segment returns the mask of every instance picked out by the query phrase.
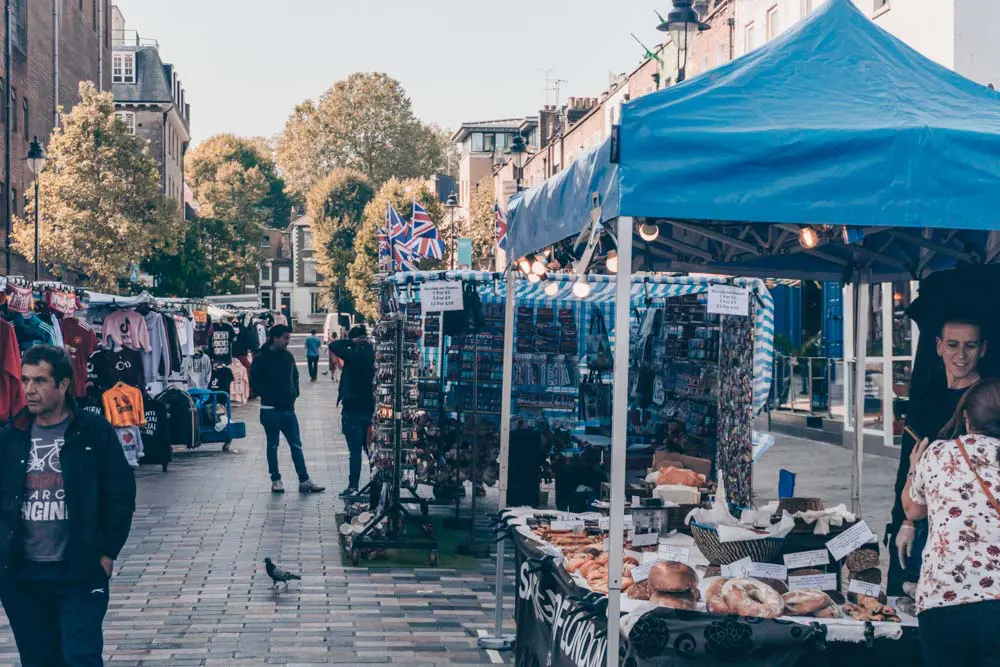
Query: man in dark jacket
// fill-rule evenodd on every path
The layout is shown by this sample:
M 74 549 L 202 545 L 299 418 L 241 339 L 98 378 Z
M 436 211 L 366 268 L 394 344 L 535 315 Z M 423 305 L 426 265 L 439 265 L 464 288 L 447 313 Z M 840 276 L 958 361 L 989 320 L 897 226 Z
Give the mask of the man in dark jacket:
M 320 493 L 326 488 L 315 484 L 309 478 L 303 454 L 299 424 L 294 409 L 295 402 L 299 395 L 299 374 L 294 356 L 287 349 L 290 339 L 291 329 L 284 325 L 275 325 L 269 331 L 267 344 L 254 357 L 250 372 L 251 390 L 261 398 L 260 421 L 265 430 L 267 445 L 267 459 L 273 493 L 283 493 L 284 489 L 278 464 L 278 451 L 281 433 L 286 437 L 299 481 L 299 493 Z
M 0 535 L 0 598 L 10 622 L 23 666 L 68 665 L 74 667 L 103 665 L 102 623 L 109 603 L 109 585 L 114 563 L 128 537 L 135 508 L 135 481 L 115 432 L 104 418 L 78 409 L 67 391 L 72 385 L 72 363 L 63 349 L 40 345 L 27 350 L 22 361 L 22 380 L 28 408 L 0 432 Z
M 367 331 L 362 324 L 351 329 L 346 340 L 335 340 L 330 343 L 330 349 L 344 364 L 338 395 L 338 403 L 342 405 L 342 429 L 348 444 L 350 454 L 349 477 L 348 488 L 342 492 L 341 497 L 356 494 L 359 485 L 362 462 L 362 454 L 368 435 L 374 409 L 374 350 L 367 338 Z

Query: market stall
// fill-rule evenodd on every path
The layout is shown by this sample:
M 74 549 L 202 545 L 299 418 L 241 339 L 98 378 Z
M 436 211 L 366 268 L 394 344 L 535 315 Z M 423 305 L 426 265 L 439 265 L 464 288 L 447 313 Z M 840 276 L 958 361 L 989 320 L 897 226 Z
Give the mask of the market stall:
M 510 216 L 510 258 L 527 257 L 590 227 L 615 239 L 619 275 L 631 275 L 633 265 L 647 271 L 691 271 L 762 277 L 843 280 L 859 287 L 854 304 L 856 354 L 850 369 L 865 369 L 868 283 L 902 277 L 919 279 L 936 270 L 964 263 L 985 263 L 997 258 L 994 220 L 1000 193 L 995 157 L 1000 149 L 1000 98 L 997 93 L 965 79 L 923 57 L 870 22 L 847 0 L 833 0 L 811 17 L 767 46 L 683 84 L 625 104 L 620 128 L 609 141 L 536 189 L 515 197 Z M 615 346 L 611 500 L 607 575 L 608 663 L 621 659 L 619 625 L 622 604 L 629 346 Z M 861 510 L 862 428 L 855 428 L 852 510 Z M 619 282 L 615 325 L 620 331 L 630 325 L 627 282 Z M 864 414 L 864 372 L 853 372 L 852 419 Z M 664 647 L 663 661 L 678 658 L 677 647 Z M 585 273 L 593 264 L 577 261 L 578 273 Z

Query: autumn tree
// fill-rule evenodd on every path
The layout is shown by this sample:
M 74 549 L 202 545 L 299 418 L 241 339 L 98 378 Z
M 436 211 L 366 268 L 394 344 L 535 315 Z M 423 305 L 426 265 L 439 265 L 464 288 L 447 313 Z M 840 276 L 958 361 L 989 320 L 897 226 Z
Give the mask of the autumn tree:
M 317 102 L 305 101 L 295 108 L 276 144 L 277 159 L 293 195 L 304 199 L 315 183 L 335 168 L 349 168 L 362 172 L 376 188 L 391 178 L 425 177 L 441 171 L 445 165 L 440 131 L 423 124 L 414 116 L 409 98 L 399 82 L 383 73 L 354 73 L 325 92 Z
M 473 259 L 478 269 L 491 270 L 495 262 L 496 251 L 495 196 L 493 176 L 485 176 L 476 186 L 470 204 L 468 234 L 473 242 Z
M 39 226 L 40 254 L 58 275 L 66 268 L 84 273 L 92 284 L 101 289 L 115 289 L 140 262 L 157 252 L 174 252 L 183 232 L 183 221 L 175 203 L 164 198 L 158 166 L 145 143 L 136 140 L 116 117 L 112 93 L 99 93 L 91 82 L 83 82 L 79 88 L 80 102 L 68 113 L 61 112 L 61 125 L 52 132 L 47 151 L 48 160 L 39 178 Z M 24 219 L 15 218 L 12 232 L 15 249 L 30 260 L 34 260 L 34 202 L 32 198 Z
M 347 294 L 346 290 L 348 270 L 354 256 L 355 235 L 363 217 L 366 205 L 371 201 L 375 193 L 367 178 L 358 171 L 338 168 L 322 179 L 311 189 L 307 198 L 307 213 L 311 221 L 318 271 L 322 274 L 332 300 L 339 309 L 341 299 Z
M 443 207 L 434 194 L 418 179 L 390 179 L 380 188 L 375 196 L 365 207 L 362 221 L 356 233 L 354 245 L 354 258 L 348 270 L 347 286 L 353 298 L 356 310 L 372 320 L 378 316 L 378 301 L 374 283 L 378 271 L 376 231 L 384 225 L 387 205 L 391 204 L 406 220 L 412 216 L 412 205 L 414 198 L 425 208 L 435 224 L 443 220 Z M 444 260 L 421 259 L 418 268 L 429 270 L 447 266 L 449 259 L 446 243 Z M 439 234 L 443 225 L 438 224 Z

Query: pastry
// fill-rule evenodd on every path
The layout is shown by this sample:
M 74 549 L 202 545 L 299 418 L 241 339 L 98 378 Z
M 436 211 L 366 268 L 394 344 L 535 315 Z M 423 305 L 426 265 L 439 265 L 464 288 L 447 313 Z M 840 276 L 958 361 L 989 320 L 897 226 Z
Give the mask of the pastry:
M 771 587 L 756 580 L 743 578 L 739 578 L 730 580 L 723 585 L 721 593 L 726 605 L 732 613 L 747 617 L 776 618 L 782 615 L 784 608 L 784 601 L 781 595 Z
M 660 592 L 678 593 L 689 591 L 697 591 L 699 581 L 696 572 L 686 564 L 675 562 L 661 562 L 652 566 L 648 576 L 648 580 L 653 590 Z
M 824 592 L 816 590 L 799 590 L 788 592 L 783 595 L 786 614 L 796 616 L 807 616 L 812 615 L 825 608 L 834 605 L 832 601 Z
M 650 601 L 668 608 L 693 611 L 696 607 L 697 599 L 697 589 L 693 592 L 675 593 L 655 592 L 650 596 Z
M 855 573 L 871 569 L 877 569 L 879 566 L 879 554 L 877 550 L 864 547 L 847 556 L 845 564 L 850 572 Z

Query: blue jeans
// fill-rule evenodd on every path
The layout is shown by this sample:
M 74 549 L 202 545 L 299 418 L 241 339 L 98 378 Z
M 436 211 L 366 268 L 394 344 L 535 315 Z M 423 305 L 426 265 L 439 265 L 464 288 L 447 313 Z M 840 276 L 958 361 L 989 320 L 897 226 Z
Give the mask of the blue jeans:
M 278 464 L 278 449 L 280 441 L 280 435 L 284 434 L 289 446 L 293 463 L 300 483 L 306 482 L 309 478 L 304 459 L 298 420 L 293 410 L 281 410 L 270 408 L 260 410 L 260 421 L 264 428 L 266 436 L 267 448 L 266 452 L 269 472 L 272 482 L 281 480 Z
M 342 413 L 342 430 L 347 442 L 350 454 L 349 465 L 349 488 L 354 489 L 358 488 L 362 464 L 362 455 L 367 438 L 368 431 L 371 424 L 371 415 L 365 413 L 351 412 L 345 409 Z

